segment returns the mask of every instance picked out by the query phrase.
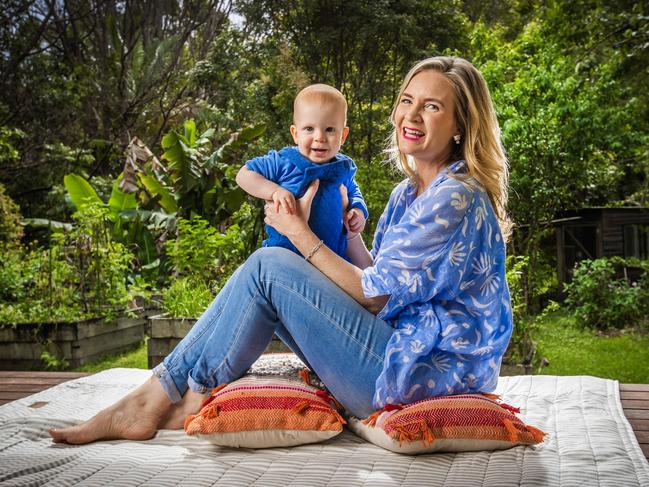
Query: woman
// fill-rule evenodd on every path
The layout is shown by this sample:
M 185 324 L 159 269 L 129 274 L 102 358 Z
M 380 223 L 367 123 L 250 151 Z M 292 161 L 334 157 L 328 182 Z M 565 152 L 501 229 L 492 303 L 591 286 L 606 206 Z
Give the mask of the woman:
M 310 187 L 292 216 L 266 207 L 266 222 L 288 237 L 306 259 L 282 248 L 259 249 L 237 270 L 187 336 L 154 372 L 153 377 L 126 397 L 81 425 L 50 432 L 55 442 L 82 443 L 108 438 L 148 439 L 160 428 L 181 428 L 186 415 L 195 413 L 211 388 L 240 377 L 263 351 L 276 332 L 317 374 L 348 411 L 361 418 L 390 403 L 408 403 L 435 395 L 469 392 L 489 392 L 495 388 L 502 357 L 511 335 L 512 320 L 505 274 L 504 234 L 506 230 L 507 168 L 493 106 L 484 79 L 472 65 L 461 58 L 437 57 L 419 62 L 405 77 L 390 118 L 394 127 L 391 146 L 392 159 L 409 177 L 395 188 L 379 222 L 371 254 L 358 235 L 349 234 L 348 251 L 352 264 L 343 260 L 320 242 L 307 225 L 310 205 L 317 190 L 317 181 Z

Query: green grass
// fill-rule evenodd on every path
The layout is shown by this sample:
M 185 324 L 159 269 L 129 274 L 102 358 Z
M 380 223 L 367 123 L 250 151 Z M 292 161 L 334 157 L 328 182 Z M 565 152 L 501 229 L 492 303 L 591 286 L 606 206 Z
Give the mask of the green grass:
M 626 383 L 649 383 L 649 334 L 642 335 L 631 331 L 622 332 L 616 336 L 598 335 L 595 331 L 579 328 L 574 318 L 563 311 L 546 316 L 538 325 L 534 333 L 534 339 L 537 344 L 537 354 L 549 360 L 550 364 L 536 372 L 540 374 L 557 375 L 591 375 L 604 378 L 616 379 Z M 74 370 L 88 372 L 96 372 L 116 367 L 147 369 L 147 354 L 146 341 L 137 347 L 118 356 L 111 356 Z
M 589 375 L 617 380 L 626 383 L 649 383 L 649 333 L 641 334 L 636 331 L 626 330 L 614 335 L 602 335 L 593 330 L 581 329 L 574 318 L 563 311 L 546 316 L 534 332 L 533 337 L 537 344 L 537 354 L 549 360 L 549 365 L 540 369 L 536 373 L 552 375 Z
M 97 372 L 112 368 L 133 368 L 148 369 L 147 349 L 146 340 L 135 348 L 118 355 L 107 356 L 98 361 L 87 364 L 73 370 L 80 372 Z

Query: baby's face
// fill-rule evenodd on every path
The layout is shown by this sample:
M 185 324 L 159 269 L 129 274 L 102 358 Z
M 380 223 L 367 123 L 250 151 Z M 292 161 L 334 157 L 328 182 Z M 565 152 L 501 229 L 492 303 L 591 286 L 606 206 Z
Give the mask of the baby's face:
M 349 127 L 345 127 L 345 113 L 343 108 L 336 103 L 326 102 L 321 102 L 317 100 L 303 99 L 297 106 L 294 112 L 294 124 L 290 129 L 294 141 L 302 155 L 314 163 L 319 164 L 328 162 L 337 154 L 347 135 Z

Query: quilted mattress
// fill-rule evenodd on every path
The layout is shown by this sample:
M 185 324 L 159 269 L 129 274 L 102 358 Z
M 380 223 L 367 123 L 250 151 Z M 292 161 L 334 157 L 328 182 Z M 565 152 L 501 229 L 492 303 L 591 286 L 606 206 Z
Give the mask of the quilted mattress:
M 161 431 L 150 441 L 109 441 L 80 446 L 52 444 L 47 433 L 49 427 L 70 425 L 86 419 L 146 380 L 151 372 L 137 369 L 113 369 L 63 384 L 37 394 L 0 407 L 0 486 L 70 485 L 97 486 L 305 486 L 462 486 L 649 486 L 649 466 L 622 411 L 617 382 L 590 377 L 522 376 L 500 378 L 498 392 L 506 402 L 520 407 L 522 420 L 548 432 L 549 436 L 542 446 L 534 448 L 517 447 L 506 451 L 410 456 L 396 454 L 369 444 L 347 431 L 324 443 L 296 447 L 259 450 L 222 448 L 186 435 L 181 431 Z M 268 364 L 261 363 L 256 372 L 269 372 Z

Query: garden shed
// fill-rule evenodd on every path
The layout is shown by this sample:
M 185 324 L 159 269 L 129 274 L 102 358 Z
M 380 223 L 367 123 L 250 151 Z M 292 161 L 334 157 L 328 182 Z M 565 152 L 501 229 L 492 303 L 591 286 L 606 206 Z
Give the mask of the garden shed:
M 649 207 L 615 207 L 611 208 L 597 207 L 591 207 L 565 213 L 562 218 L 552 221 L 556 229 L 557 251 L 557 266 L 559 285 L 568 281 L 575 264 L 581 260 L 617 256 L 628 258 L 633 257 L 641 259 L 649 259 Z

